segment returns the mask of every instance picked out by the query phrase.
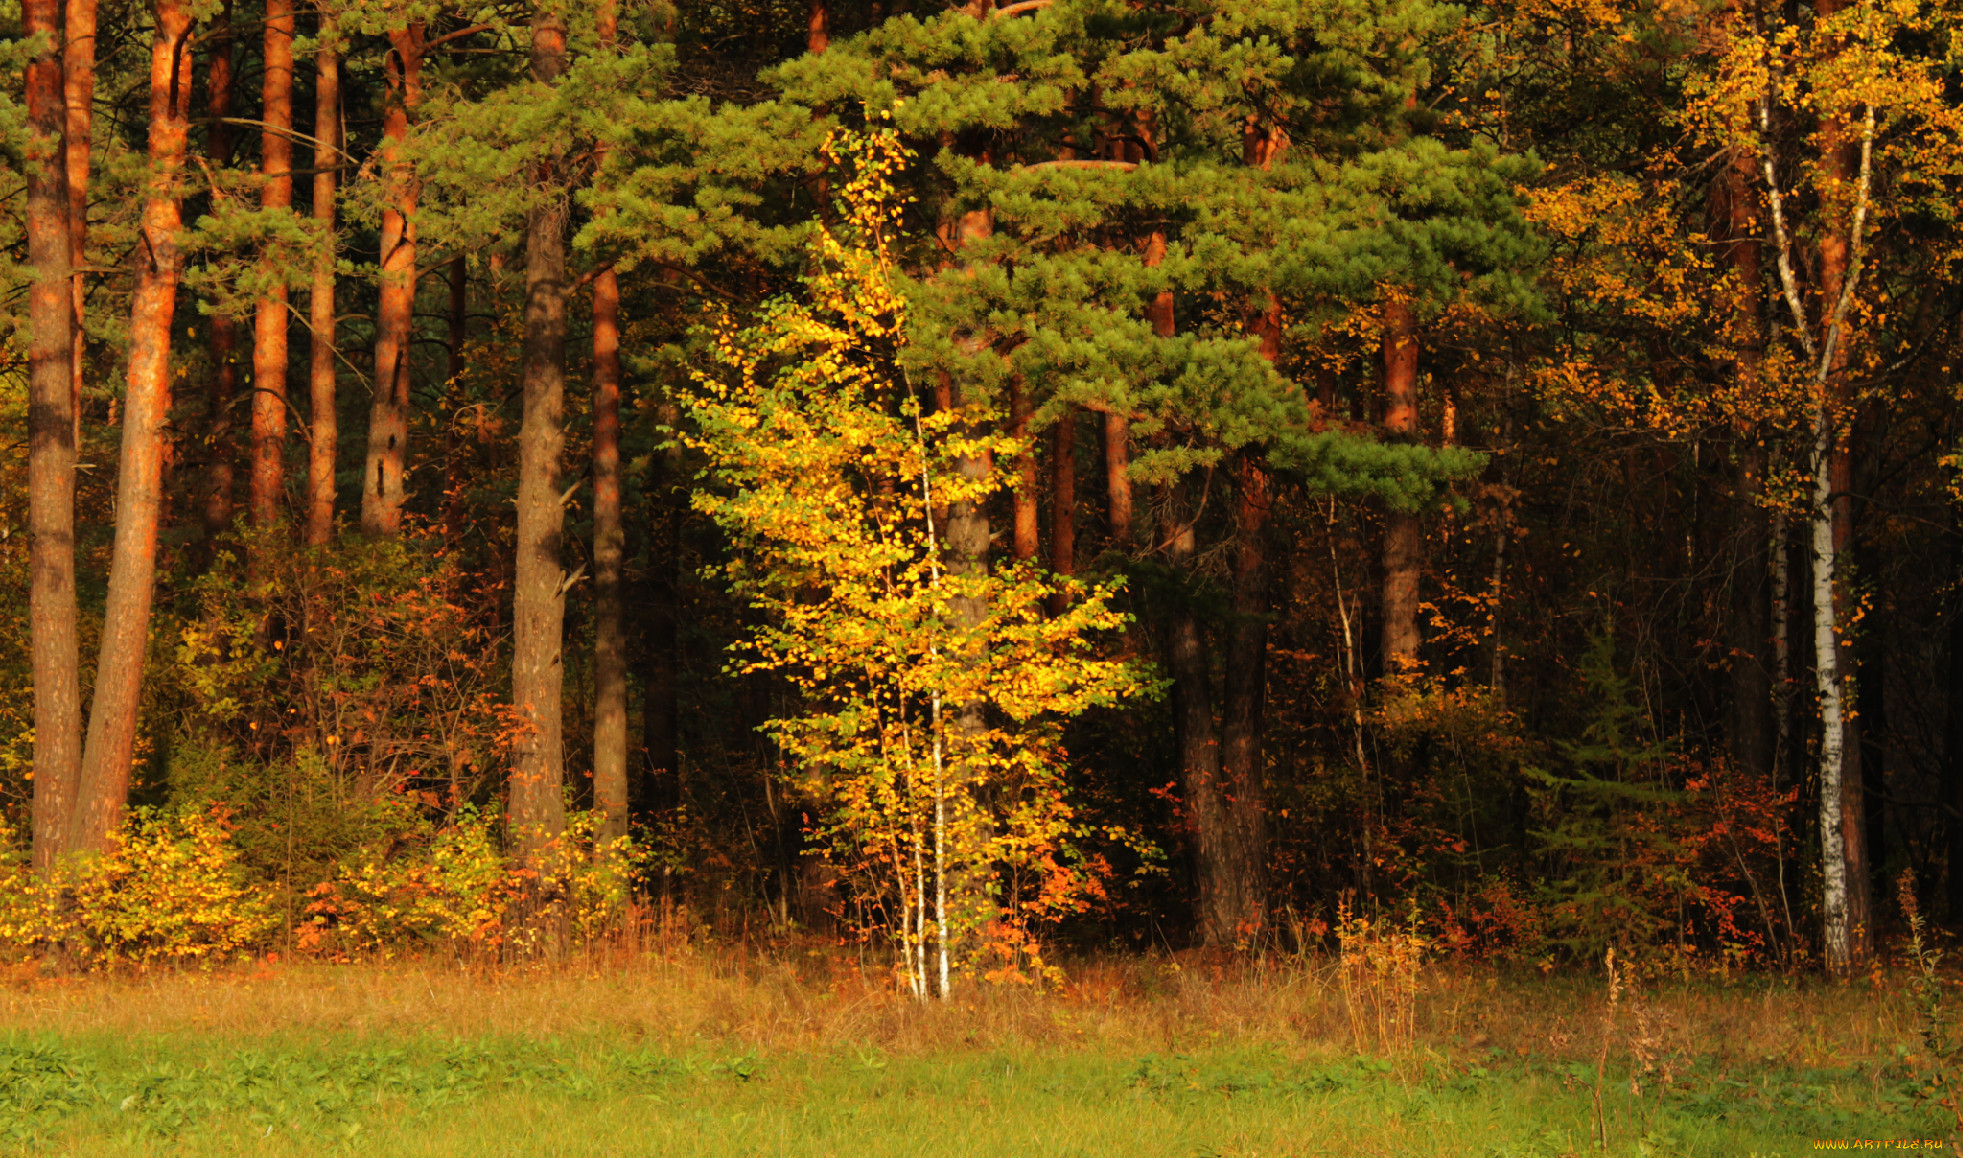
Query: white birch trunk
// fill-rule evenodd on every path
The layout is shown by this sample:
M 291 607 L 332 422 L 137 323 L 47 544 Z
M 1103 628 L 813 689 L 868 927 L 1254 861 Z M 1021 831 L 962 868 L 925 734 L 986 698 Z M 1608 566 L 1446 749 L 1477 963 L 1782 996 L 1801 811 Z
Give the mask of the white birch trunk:
M 1852 947 L 1848 917 L 1848 885 L 1842 823 L 1844 755 L 1843 709 L 1834 595 L 1837 560 L 1830 509 L 1832 498 L 1829 464 L 1833 433 L 1824 398 L 1815 406 L 1812 461 L 1813 491 L 1809 522 L 1812 541 L 1812 574 L 1815 675 L 1822 731 L 1819 750 L 1819 816 L 1822 850 L 1823 957 L 1830 974 L 1845 974 L 1852 963 Z

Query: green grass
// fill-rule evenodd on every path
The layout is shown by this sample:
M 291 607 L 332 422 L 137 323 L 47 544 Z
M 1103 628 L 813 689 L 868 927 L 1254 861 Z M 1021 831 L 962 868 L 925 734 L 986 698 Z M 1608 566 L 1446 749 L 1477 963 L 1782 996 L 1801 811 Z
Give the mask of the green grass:
M 20 1153 L 94 1155 L 369 1154 L 533 1158 L 555 1155 L 1010 1156 L 1021 1158 L 1363 1155 L 1579 1155 L 1595 1153 L 1593 1063 L 1529 1053 L 1425 1048 L 1395 1063 L 1342 1056 L 1322 1048 L 1232 1047 L 1170 1055 L 1071 1045 L 1003 1050 L 945 1045 L 894 1054 L 872 1045 L 783 1052 L 680 1048 L 605 1030 L 556 1036 L 441 1039 L 415 1034 L 66 1034 L 41 1031 L 0 1036 L 0 1140 Z M 1814 1139 L 1947 1137 L 1909 1065 L 1898 1060 L 1839 1068 L 1701 1061 L 1636 1095 L 1625 1067 L 1612 1063 L 1602 1089 L 1611 1155 L 1812 1154 Z

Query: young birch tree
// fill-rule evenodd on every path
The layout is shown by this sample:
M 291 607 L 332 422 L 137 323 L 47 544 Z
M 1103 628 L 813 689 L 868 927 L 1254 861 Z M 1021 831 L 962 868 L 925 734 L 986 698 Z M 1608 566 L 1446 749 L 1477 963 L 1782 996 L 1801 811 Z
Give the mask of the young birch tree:
M 885 906 L 904 984 L 916 997 L 947 996 L 964 947 L 992 910 L 1012 925 L 1019 904 L 1007 876 L 1042 877 L 1051 901 L 1082 878 L 1061 861 L 1073 820 L 1062 790 L 1057 721 L 1144 690 L 1126 664 L 1092 655 L 1087 637 L 1121 626 L 1107 585 L 1085 593 L 1054 619 L 1042 613 L 1046 597 L 1076 586 L 1019 562 L 989 570 L 949 566 L 948 510 L 981 503 L 1006 486 L 1001 474 L 972 470 L 973 461 L 1011 461 L 1026 448 L 949 409 L 938 409 L 906 372 L 908 301 L 894 251 L 903 203 L 893 184 L 908 155 L 890 127 L 833 136 L 824 155 L 841 174 L 838 227 L 817 231 L 801 297 L 770 302 L 747 330 L 725 319 L 714 334 L 714 367 L 698 374 L 687 409 L 715 485 L 696 492 L 695 505 L 733 536 L 741 550 L 724 573 L 765 620 L 738 647 L 737 670 L 774 672 L 799 693 L 798 709 L 765 725 L 830 809 L 823 830 L 864 874 L 859 885 Z M 955 718 L 959 707 L 982 704 L 980 725 Z M 1015 940 L 1020 930 L 997 928 L 995 941 Z M 986 607 L 979 619 L 957 609 Z
M 1756 157 L 1786 348 L 1778 353 L 1800 403 L 1801 461 L 1813 568 L 1813 668 L 1820 723 L 1818 752 L 1823 954 L 1828 971 L 1845 976 L 1864 960 L 1873 942 L 1863 818 L 1865 795 L 1849 739 L 1850 637 L 1858 617 L 1844 565 L 1853 543 L 1853 432 L 1859 408 L 1883 372 L 1862 345 L 1863 331 L 1885 326 L 1886 299 L 1864 295 L 1877 229 L 1908 207 L 1917 171 L 1955 167 L 1963 137 L 1963 120 L 1942 94 L 1941 66 L 1901 51 L 1944 21 L 1933 5 L 1904 0 L 1888 5 L 1819 4 L 1810 22 L 1735 27 L 1721 73 L 1693 113 L 1709 132 L 1737 137 Z M 1801 148 L 1781 152 L 1793 124 L 1810 127 Z M 1893 211 L 1877 195 L 1892 185 L 1904 200 Z

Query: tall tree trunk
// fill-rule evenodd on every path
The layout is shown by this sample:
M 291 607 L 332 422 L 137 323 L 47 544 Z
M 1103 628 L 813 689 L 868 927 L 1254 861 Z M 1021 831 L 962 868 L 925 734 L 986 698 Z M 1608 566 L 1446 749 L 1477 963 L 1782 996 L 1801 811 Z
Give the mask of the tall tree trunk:
M 1766 462 L 1757 422 L 1740 421 L 1734 425 L 1733 562 L 1733 598 L 1729 609 L 1731 752 L 1736 763 L 1755 776 L 1770 775 L 1773 762 L 1772 687 L 1765 650 L 1769 633 L 1769 555 L 1768 514 L 1761 504 Z M 1732 273 L 1730 330 L 1735 347 L 1734 380 L 1740 414 L 1753 410 L 1761 390 L 1760 376 L 1766 338 L 1762 309 L 1762 274 L 1758 215 L 1752 198 L 1754 159 L 1740 148 L 1715 183 L 1717 217 L 1726 231 L 1725 255 Z
M 1839 627 L 1855 625 L 1849 604 L 1853 594 L 1841 575 L 1840 562 L 1853 547 L 1851 396 L 1846 382 L 1850 343 L 1845 332 L 1848 313 L 1842 300 L 1849 283 L 1869 186 L 1868 166 L 1863 162 L 1858 182 L 1860 204 L 1845 221 L 1834 221 L 1819 232 L 1817 256 L 1822 361 L 1814 417 L 1812 542 L 1814 559 L 1815 667 L 1823 734 L 1820 746 L 1823 856 L 1827 858 L 1823 895 L 1827 932 L 1824 956 L 1830 971 L 1844 976 L 1864 965 L 1872 951 L 1873 920 L 1865 834 L 1865 795 L 1859 769 L 1859 730 L 1843 704 L 1845 676 L 1851 656 L 1851 639 Z M 1829 113 L 1821 123 L 1820 186 L 1836 192 L 1856 187 L 1854 150 L 1844 117 Z M 1829 21 L 1847 6 L 1844 0 L 1824 0 L 1816 6 L 1816 20 Z M 1847 214 L 1848 208 L 1830 203 L 1823 212 Z
M 81 711 L 74 540 L 76 447 L 74 409 L 71 221 L 63 143 L 66 126 L 59 42 L 59 0 L 27 0 L 22 9 L 25 36 L 46 35 L 46 49 L 27 62 L 25 98 L 30 134 L 26 160 L 26 230 L 32 278 L 29 293 L 29 443 L 30 597 L 35 733 L 33 777 L 33 860 L 36 871 L 46 874 L 59 858 L 76 792 L 81 756 Z
M 137 275 L 130 324 L 130 349 L 114 539 L 99 660 L 76 804 L 70 822 L 69 850 L 99 853 L 120 823 L 127 803 L 153 591 L 170 378 L 171 329 L 180 270 L 177 235 L 182 223 L 175 187 L 186 158 L 191 71 L 190 10 L 185 0 L 155 0 L 156 31 L 151 54 L 149 118 L 150 173 L 142 213 Z
M 1211 945 L 1234 945 L 1245 908 L 1238 887 L 1243 880 L 1231 806 L 1223 789 L 1221 749 L 1216 728 L 1206 641 L 1191 598 L 1182 596 L 1170 612 L 1166 635 L 1167 669 L 1172 681 L 1171 698 L 1187 824 L 1194 843 L 1198 891 L 1199 929 L 1202 942 Z M 1161 537 L 1169 544 L 1169 562 L 1190 579 L 1197 554 L 1197 534 L 1183 483 L 1175 485 Z
M 1012 495 L 1012 555 L 1018 563 L 1034 563 L 1039 551 L 1038 461 L 1030 431 L 1034 408 L 1026 384 L 1019 380 L 1010 386 L 1011 434 L 1023 446 L 1015 459 L 1017 485 Z
M 518 487 L 513 642 L 513 699 L 527 728 L 515 746 L 509 818 L 520 847 L 534 857 L 563 831 L 562 654 L 565 576 L 560 565 L 564 516 L 558 473 L 564 444 L 564 391 L 568 283 L 566 269 L 568 202 L 556 191 L 550 201 L 529 212 L 526 230 L 526 293 L 522 366 L 523 406 Z M 533 79 L 546 85 L 557 81 L 567 68 L 566 30 L 561 16 L 542 10 L 533 20 L 530 57 Z M 535 179 L 545 188 L 562 179 L 555 159 L 544 162 Z
M 1111 549 L 1128 553 L 1132 546 L 1133 523 L 1132 489 L 1129 473 L 1129 419 L 1121 412 L 1111 411 L 1103 414 L 1102 433 L 1102 453 L 1107 504 L 1107 527 Z
M 1250 450 L 1239 457 L 1232 619 L 1228 634 L 1223 692 L 1221 779 L 1225 811 L 1231 819 L 1231 836 L 1218 868 L 1216 929 L 1238 943 L 1254 939 L 1266 925 L 1267 905 L 1264 726 L 1269 609 L 1268 602 L 1267 525 L 1271 499 L 1269 477 Z
M 621 362 L 619 344 L 620 291 L 616 273 L 610 266 L 600 269 L 593 278 L 592 303 L 593 424 L 592 433 L 593 537 L 595 645 L 595 698 L 593 768 L 595 803 L 604 815 L 602 836 L 609 839 L 625 835 L 628 821 L 626 640 L 623 622 L 622 580 L 625 550 L 620 459 Z M 614 0 L 602 0 L 599 19 L 600 40 L 605 50 L 612 50 L 617 33 L 617 12 Z M 595 165 L 605 163 L 602 151 Z
M 1075 570 L 1076 467 L 1075 457 L 1076 411 L 1072 409 L 1065 411 L 1052 429 L 1051 464 L 1051 570 L 1059 576 L 1073 575 Z M 1063 614 L 1069 605 L 1067 596 L 1059 592 L 1051 597 L 1049 610 L 1053 616 Z
M 381 278 L 377 312 L 373 402 L 371 406 L 362 488 L 361 521 L 364 532 L 391 536 L 399 532 L 406 495 L 405 475 L 409 434 L 410 364 L 416 282 L 416 203 L 418 194 L 412 164 L 404 148 L 411 116 L 421 101 L 420 73 L 425 39 L 424 24 L 418 19 L 388 33 L 391 49 L 386 65 L 389 95 L 383 119 L 382 167 L 388 183 L 387 206 L 383 211 L 380 247 Z
M 323 10 L 316 53 L 312 214 L 324 237 L 324 249 L 314 268 L 310 300 L 310 441 L 308 461 L 307 543 L 322 546 L 333 537 L 339 434 L 337 406 L 336 199 L 341 158 L 338 31 Z
M 827 50 L 830 41 L 829 20 L 829 0 L 810 0 L 808 11 L 807 40 L 807 52 L 814 55 L 823 53 Z
M 257 306 L 254 333 L 251 456 L 249 511 L 255 527 L 266 528 L 278 521 L 285 488 L 285 447 L 288 387 L 288 295 L 283 272 L 267 269 L 280 279 L 263 293 Z M 295 18 L 291 0 L 265 0 L 262 94 L 262 208 L 275 213 L 287 212 L 292 205 L 293 45 Z
M 1415 512 L 1387 511 L 1383 554 L 1384 582 L 1382 597 L 1384 670 L 1391 675 L 1416 668 L 1420 643 L 1418 620 L 1419 582 L 1423 556 L 1423 536 L 1419 517 Z M 1418 430 L 1417 384 L 1419 348 L 1411 306 L 1403 297 L 1394 297 L 1384 304 L 1385 328 L 1384 333 L 1385 433 L 1392 440 L 1414 440 Z
M 71 358 L 71 405 L 74 442 L 79 455 L 83 381 L 86 367 L 85 282 L 88 195 L 91 178 L 93 102 L 97 40 L 97 0 L 67 0 L 64 13 L 65 41 L 62 45 L 61 71 L 66 111 L 64 148 L 67 185 L 69 239 L 72 264 L 71 287 L 72 335 Z
M 1215 903 L 1211 921 L 1215 937 L 1250 943 L 1266 927 L 1267 905 L 1264 728 L 1268 623 L 1267 523 L 1270 507 L 1270 481 L 1254 447 L 1238 455 L 1232 619 L 1228 629 L 1222 712 L 1221 792 L 1231 827 L 1216 864 Z M 1281 302 L 1270 292 L 1248 326 L 1263 358 L 1272 365 L 1280 359 L 1283 325 Z M 1281 150 L 1283 137 L 1252 121 L 1244 132 L 1244 162 L 1266 171 Z
M 204 411 L 205 443 L 203 528 L 208 546 L 216 536 L 230 529 L 235 515 L 236 459 L 234 411 L 238 386 L 238 324 L 230 314 L 220 311 L 210 315 L 208 348 L 212 366 Z M 213 168 L 221 171 L 230 165 L 233 151 L 232 106 L 236 51 L 232 29 L 232 4 L 227 0 L 206 39 L 210 42 L 207 89 L 207 159 Z

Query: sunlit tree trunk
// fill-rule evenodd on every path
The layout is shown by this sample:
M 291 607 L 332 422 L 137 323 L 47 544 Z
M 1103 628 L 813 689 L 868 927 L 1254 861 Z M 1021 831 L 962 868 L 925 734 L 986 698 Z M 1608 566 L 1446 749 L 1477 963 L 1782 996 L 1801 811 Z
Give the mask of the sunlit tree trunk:
M 595 273 L 592 290 L 592 368 L 593 376 L 592 457 L 595 650 L 595 699 L 593 765 L 595 804 L 605 815 L 603 835 L 609 839 L 625 835 L 628 821 L 626 648 L 622 592 L 625 545 L 620 458 L 621 367 L 619 322 L 620 293 L 617 275 L 610 266 Z M 607 0 L 600 7 L 599 30 L 602 46 L 612 49 L 617 32 L 616 5 Z M 603 147 L 596 165 L 603 163 Z
M 1075 573 L 1076 487 L 1076 412 L 1072 409 L 1061 415 L 1052 430 L 1051 464 L 1051 569 L 1058 575 L 1068 576 Z M 1051 596 L 1049 611 L 1053 615 L 1060 615 L 1067 609 L 1068 598 L 1063 593 L 1057 593 Z
M 1107 525 L 1110 547 L 1125 552 L 1130 549 L 1133 530 L 1133 503 L 1129 467 L 1129 420 L 1123 413 L 1107 412 L 1102 415 L 1102 453 L 1106 498 Z
M 1026 385 L 1017 380 L 1010 388 L 1011 433 L 1024 447 L 1015 457 L 1017 485 L 1011 497 L 1012 515 L 1012 554 L 1017 562 L 1034 563 L 1039 552 L 1038 462 L 1031 436 L 1031 424 L 1034 407 Z
M 28 419 L 30 558 L 30 622 L 34 689 L 33 858 L 36 871 L 47 873 L 63 850 L 65 830 L 75 797 L 81 757 L 81 713 L 74 532 L 76 443 L 74 410 L 71 216 L 62 136 L 66 130 L 58 0 L 27 0 L 23 7 L 23 34 L 47 36 L 44 49 L 26 63 L 25 92 L 29 134 L 25 163 L 28 258 L 33 280 L 29 286 Z
M 75 445 L 79 455 L 82 392 L 86 367 L 85 278 L 89 188 L 91 182 L 93 106 L 97 44 L 97 0 L 66 0 L 63 15 L 66 37 L 61 46 L 61 68 L 66 110 L 64 147 L 69 213 L 69 240 L 72 258 L 71 299 L 72 320 L 71 395 Z
M 181 223 L 176 184 L 185 161 L 191 81 L 190 7 L 184 0 L 157 0 L 150 72 L 149 131 L 150 172 L 143 205 L 129 336 L 130 348 L 115 531 L 99 661 L 75 811 L 71 818 L 69 848 L 82 852 L 99 852 L 121 820 L 127 801 L 153 592 L 170 378 L 171 329 L 180 270 L 177 236 Z
M 415 19 L 388 33 L 391 48 L 385 67 L 388 87 L 380 165 L 385 175 L 388 201 L 382 215 L 380 250 L 381 277 L 377 311 L 373 402 L 371 406 L 362 488 L 361 528 L 370 534 L 393 535 L 399 531 L 406 497 L 405 475 L 409 434 L 410 362 L 416 282 L 416 181 L 405 147 L 411 115 L 420 103 L 424 24 Z
M 330 19 L 323 10 L 315 63 L 315 85 L 312 214 L 326 241 L 314 270 L 310 298 L 310 443 L 308 456 L 307 543 L 321 546 L 331 539 L 334 525 L 339 434 L 337 404 L 336 203 L 341 140 L 339 109 L 339 55 L 332 38 L 337 34 Z
M 815 55 L 825 52 L 830 42 L 829 19 L 829 0 L 810 0 L 808 11 L 807 32 L 807 52 Z
M 281 272 L 279 283 L 267 288 L 257 305 L 254 331 L 251 457 L 248 510 L 255 526 L 266 528 L 278 521 L 285 488 L 285 450 L 288 386 L 288 292 Z M 261 148 L 262 208 L 275 212 L 288 211 L 292 204 L 293 48 L 295 21 L 292 0 L 266 0 L 264 27 Z
M 1413 669 L 1418 661 L 1420 637 L 1418 622 L 1419 581 L 1423 558 L 1423 536 L 1419 517 L 1415 512 L 1387 511 L 1383 555 L 1384 583 L 1382 595 L 1384 671 L 1391 674 Z M 1410 302 L 1401 296 L 1393 296 L 1384 303 L 1384 332 L 1385 434 L 1391 440 L 1414 440 L 1418 431 L 1418 368 L 1419 346 Z
M 562 730 L 564 575 L 559 562 L 565 512 L 558 482 L 564 443 L 564 388 L 567 318 L 567 199 L 557 193 L 529 213 L 526 228 L 526 293 L 522 373 L 523 399 L 518 487 L 513 626 L 513 699 L 525 728 L 516 742 L 510 796 L 510 822 L 520 846 L 535 856 L 564 826 Z M 543 10 L 533 18 L 530 67 L 535 81 L 556 82 L 567 70 L 566 27 L 559 16 Z M 543 162 L 539 182 L 547 186 L 561 178 L 555 159 Z

